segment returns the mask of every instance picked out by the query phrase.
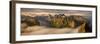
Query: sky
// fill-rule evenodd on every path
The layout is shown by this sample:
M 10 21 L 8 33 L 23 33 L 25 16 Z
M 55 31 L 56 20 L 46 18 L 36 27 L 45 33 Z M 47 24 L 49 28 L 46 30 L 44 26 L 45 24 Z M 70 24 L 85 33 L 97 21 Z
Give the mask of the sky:
M 42 15 L 47 15 L 48 17 L 48 14 L 54 15 L 55 14 L 65 14 L 66 16 L 69 15 L 78 15 L 87 16 L 91 16 L 92 15 L 92 11 L 88 11 L 76 10 L 65 10 L 53 9 L 46 9 L 34 8 L 21 8 L 21 13 L 25 15 L 32 15 L 32 13 L 34 17 L 35 15 L 33 14 Z

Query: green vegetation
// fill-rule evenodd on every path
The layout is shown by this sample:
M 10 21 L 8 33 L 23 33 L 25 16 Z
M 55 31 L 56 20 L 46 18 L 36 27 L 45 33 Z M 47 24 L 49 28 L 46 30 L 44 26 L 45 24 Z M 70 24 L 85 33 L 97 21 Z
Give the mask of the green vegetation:
M 68 21 L 67 17 L 58 15 L 54 15 L 56 16 L 53 16 L 53 19 L 52 17 L 50 23 L 52 27 L 59 28 L 67 27 L 68 25 Z
M 64 14 L 63 15 L 55 15 L 55 16 L 50 16 L 51 17 L 51 20 L 50 23 L 52 27 L 54 27 L 54 28 L 64 28 L 64 27 L 68 27 L 68 28 L 74 28 L 84 23 L 85 19 L 82 17 L 81 16 L 66 16 Z M 81 18 L 81 20 L 79 20 L 79 17 Z M 77 19 L 76 19 L 77 18 Z M 82 21 L 81 21 L 82 20 Z

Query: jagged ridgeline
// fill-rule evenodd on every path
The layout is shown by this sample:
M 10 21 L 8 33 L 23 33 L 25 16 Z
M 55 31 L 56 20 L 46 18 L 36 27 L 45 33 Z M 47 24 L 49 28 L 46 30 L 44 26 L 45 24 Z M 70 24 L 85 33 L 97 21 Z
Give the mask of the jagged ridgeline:
M 69 16 L 65 16 L 64 14 L 58 14 L 60 15 L 51 16 L 51 22 L 50 20 L 51 24 L 52 27 L 61 28 L 67 27 L 70 28 L 74 28 L 83 24 L 84 23 L 86 23 L 86 19 L 81 16 L 77 16 L 73 15 Z
M 25 23 L 29 26 L 33 26 L 37 25 L 40 26 L 44 26 L 54 28 L 67 28 L 65 27 L 70 28 L 74 28 L 81 25 L 85 23 L 87 23 L 87 19 L 86 19 L 82 16 L 73 15 L 67 16 L 63 14 L 56 14 L 53 16 L 50 14 L 47 15 L 49 16 L 37 16 L 33 17 L 29 16 L 21 15 L 21 23 Z

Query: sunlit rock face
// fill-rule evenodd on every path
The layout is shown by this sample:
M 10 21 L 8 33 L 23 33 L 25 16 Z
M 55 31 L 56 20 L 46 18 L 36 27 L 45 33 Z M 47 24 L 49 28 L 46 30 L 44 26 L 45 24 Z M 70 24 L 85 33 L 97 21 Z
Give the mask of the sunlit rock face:
M 26 22 L 28 24 L 26 25 L 32 26 L 36 25 L 47 26 L 57 27 L 58 25 L 58 28 L 67 27 L 75 28 L 75 27 L 79 26 L 84 23 L 88 23 L 85 21 L 88 19 L 83 18 L 85 17 L 73 15 L 69 16 L 65 16 L 63 13 L 63 15 L 59 15 L 51 16 L 52 15 L 46 16 L 37 16 L 33 17 L 27 16 L 22 15 L 21 23 L 22 21 L 22 23 Z

